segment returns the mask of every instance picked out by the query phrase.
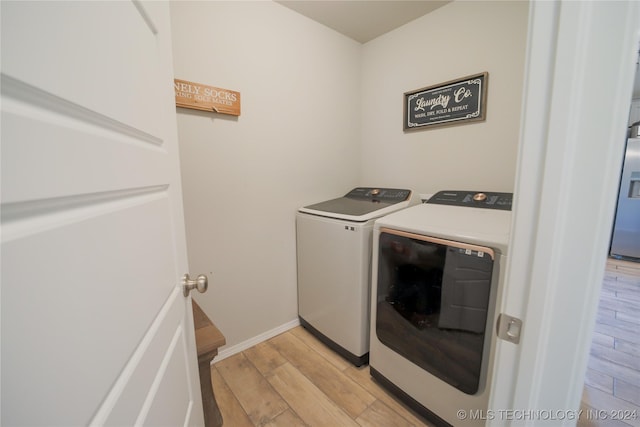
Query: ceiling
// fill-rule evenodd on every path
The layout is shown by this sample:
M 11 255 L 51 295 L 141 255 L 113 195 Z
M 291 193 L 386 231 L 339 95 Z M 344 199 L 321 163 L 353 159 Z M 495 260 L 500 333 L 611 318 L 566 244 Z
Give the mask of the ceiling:
M 451 1 L 423 0 L 284 0 L 274 0 L 278 3 L 361 43 L 365 43 L 443 6 Z M 633 99 L 640 98 L 640 72 L 637 72 L 633 92 Z
M 365 43 L 377 37 L 435 10 L 451 1 L 421 0 L 406 1 L 402 0 L 379 1 L 375 0 L 276 0 L 276 2 L 330 28 L 335 30 L 361 43 Z

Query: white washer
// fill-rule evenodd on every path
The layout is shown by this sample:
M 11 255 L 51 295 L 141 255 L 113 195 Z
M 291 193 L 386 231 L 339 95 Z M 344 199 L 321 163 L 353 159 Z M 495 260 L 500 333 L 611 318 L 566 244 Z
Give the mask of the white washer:
M 360 188 L 354 189 L 342 197 L 300 208 L 296 215 L 298 286 L 298 310 L 301 324 L 321 340 L 357 366 L 368 362 L 369 342 L 369 310 L 372 232 L 374 220 L 386 214 L 400 210 L 418 202 L 411 191 L 406 189 Z
M 374 228 L 370 350 L 370 372 L 375 379 L 436 425 L 485 425 L 490 389 L 488 380 L 491 376 L 496 338 L 495 328 L 497 317 L 494 304 L 502 291 L 511 220 L 511 193 L 444 191 L 436 194 L 428 202 L 389 215 L 376 221 Z M 459 417 L 459 409 L 476 416 L 464 420 Z

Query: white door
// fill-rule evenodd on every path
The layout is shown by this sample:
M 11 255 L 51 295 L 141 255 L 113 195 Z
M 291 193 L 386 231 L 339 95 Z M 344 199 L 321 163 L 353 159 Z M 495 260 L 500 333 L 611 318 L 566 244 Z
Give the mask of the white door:
M 1 2 L 2 59 L 1 202 L 1 329 L 2 425 L 58 426 L 93 425 L 203 425 L 190 298 L 184 298 L 178 284 L 187 267 L 172 82 L 171 44 L 168 3 L 164 2 Z

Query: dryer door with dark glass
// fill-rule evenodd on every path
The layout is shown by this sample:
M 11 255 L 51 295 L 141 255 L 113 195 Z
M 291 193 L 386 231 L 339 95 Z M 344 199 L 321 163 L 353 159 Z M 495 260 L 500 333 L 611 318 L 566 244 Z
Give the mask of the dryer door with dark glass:
M 379 244 L 376 329 L 377 337 L 382 343 L 413 363 L 467 394 L 475 394 L 479 387 L 488 308 L 490 297 L 494 252 L 489 248 L 388 229 L 381 229 Z

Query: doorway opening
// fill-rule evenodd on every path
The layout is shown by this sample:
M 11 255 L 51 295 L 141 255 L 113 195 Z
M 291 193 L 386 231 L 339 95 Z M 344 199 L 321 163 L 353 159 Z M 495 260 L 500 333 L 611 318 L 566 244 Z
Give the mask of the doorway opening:
M 605 272 L 586 373 L 581 405 L 583 412 L 578 424 L 582 427 L 608 425 L 614 420 L 619 427 L 640 425 L 640 315 L 640 259 L 628 258 L 616 255 L 620 253 L 635 255 L 634 249 L 625 243 L 624 233 L 633 232 L 625 230 L 631 224 L 625 224 L 623 214 L 629 216 L 636 225 L 640 216 L 621 211 L 627 208 L 631 200 L 627 200 L 629 190 L 624 187 L 626 176 L 631 174 L 625 161 L 620 191 L 622 202 L 618 204 L 614 229 L 612 236 L 611 256 L 607 257 Z M 628 124 L 631 133 L 634 124 L 640 123 L 640 76 L 637 69 Z M 637 240 L 632 237 L 630 241 Z

